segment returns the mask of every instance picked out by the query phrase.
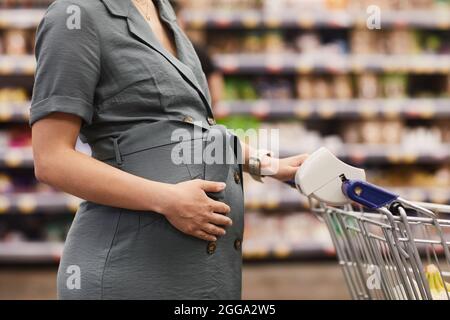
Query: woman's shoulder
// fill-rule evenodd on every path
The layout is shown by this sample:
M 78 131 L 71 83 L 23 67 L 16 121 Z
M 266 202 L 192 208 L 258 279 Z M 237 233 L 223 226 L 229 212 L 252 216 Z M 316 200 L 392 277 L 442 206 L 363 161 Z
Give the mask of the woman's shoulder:
M 49 9 L 57 8 L 61 8 L 65 7 L 66 8 L 69 6 L 78 6 L 80 9 L 85 10 L 94 10 L 105 9 L 105 7 L 102 0 L 55 0 L 49 5 Z
M 101 0 L 55 0 L 49 6 L 41 22 L 57 23 L 60 22 L 71 22 L 75 23 L 79 20 L 80 28 L 83 28 L 83 24 L 101 24 L 103 18 L 106 18 L 108 14 L 107 10 Z
M 37 29 L 36 38 L 36 55 L 42 52 L 41 48 L 46 48 L 46 50 L 69 51 L 62 48 L 70 48 L 74 50 L 80 46 L 91 47 L 95 47 L 97 52 L 99 52 L 100 33 L 99 29 L 106 25 L 109 18 L 109 13 L 101 0 L 55 0 L 47 9 Z

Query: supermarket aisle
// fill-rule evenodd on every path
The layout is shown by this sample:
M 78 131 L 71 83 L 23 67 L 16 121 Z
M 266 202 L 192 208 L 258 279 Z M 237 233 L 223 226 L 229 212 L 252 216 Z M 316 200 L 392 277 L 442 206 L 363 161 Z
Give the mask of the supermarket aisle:
M 218 122 L 232 129 L 278 131 L 281 157 L 312 152 L 325 145 L 342 160 L 366 170 L 368 181 L 386 188 L 410 200 L 450 204 L 450 14 L 450 0 L 193 0 L 189 1 L 173 0 L 179 3 L 180 17 L 188 36 L 210 54 L 216 70 L 223 78 L 221 101 L 214 105 L 214 114 Z M 66 235 L 80 200 L 35 180 L 31 148 L 31 133 L 28 125 L 30 100 L 33 88 L 35 30 L 47 7 L 53 0 L 0 0 L 0 299 L 55 299 L 55 267 L 33 268 L 38 262 L 53 263 L 60 255 Z M 244 299 L 349 299 L 339 268 L 334 261 L 319 263 L 335 254 L 327 227 L 310 213 L 307 200 L 287 185 L 267 178 L 262 184 L 244 175 L 246 209 L 243 254 L 246 264 L 244 271 Z M 382 11 L 381 30 L 365 29 L 368 5 L 378 5 Z M 4 267 L 2 263 L 20 263 L 19 267 Z M 450 240 L 450 229 L 444 234 Z M 289 258 L 296 263 L 283 263 Z
M 349 299 L 340 270 L 335 262 L 326 263 L 297 263 L 275 264 L 254 264 L 245 266 L 243 274 L 244 283 L 243 294 L 244 299 Z M 55 299 L 56 284 L 55 280 L 56 272 L 56 267 L 29 268 L 5 267 L 0 268 L 0 300 L 9 299 Z

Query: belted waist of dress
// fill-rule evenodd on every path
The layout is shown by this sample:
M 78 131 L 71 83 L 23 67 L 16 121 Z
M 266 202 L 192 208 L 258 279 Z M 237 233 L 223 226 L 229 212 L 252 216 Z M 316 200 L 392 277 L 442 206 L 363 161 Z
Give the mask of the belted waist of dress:
M 194 123 L 176 120 L 163 120 L 155 122 L 141 125 L 122 132 L 116 136 L 112 136 L 97 140 L 90 144 L 92 151 L 92 156 L 99 160 L 117 159 L 115 160 L 120 163 L 122 156 L 143 150 L 171 144 L 179 143 L 182 141 L 187 141 L 199 139 L 205 140 L 211 133 L 224 135 L 229 134 L 226 128 L 220 125 L 209 125 L 205 123 L 197 122 Z

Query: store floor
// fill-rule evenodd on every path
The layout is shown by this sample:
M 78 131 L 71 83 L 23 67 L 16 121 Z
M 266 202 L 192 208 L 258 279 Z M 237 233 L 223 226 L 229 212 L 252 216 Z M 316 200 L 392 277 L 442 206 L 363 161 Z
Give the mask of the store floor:
M 243 299 L 349 299 L 340 269 L 333 261 L 325 263 L 293 263 L 255 264 L 245 265 L 243 273 Z M 55 299 L 55 283 L 56 267 L 38 267 L 34 268 L 0 267 L 0 299 Z

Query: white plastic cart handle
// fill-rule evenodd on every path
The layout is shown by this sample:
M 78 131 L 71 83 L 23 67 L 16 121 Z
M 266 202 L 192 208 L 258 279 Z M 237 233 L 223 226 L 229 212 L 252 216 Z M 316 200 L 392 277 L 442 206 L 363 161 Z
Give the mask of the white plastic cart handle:
M 309 156 L 296 173 L 295 180 L 296 187 L 305 195 L 326 203 L 332 205 L 343 205 L 351 202 L 345 195 L 342 190 L 342 178 L 344 175 L 346 179 L 364 181 L 366 180 L 365 170 L 351 166 L 340 160 L 326 148 L 323 147 L 318 150 Z

